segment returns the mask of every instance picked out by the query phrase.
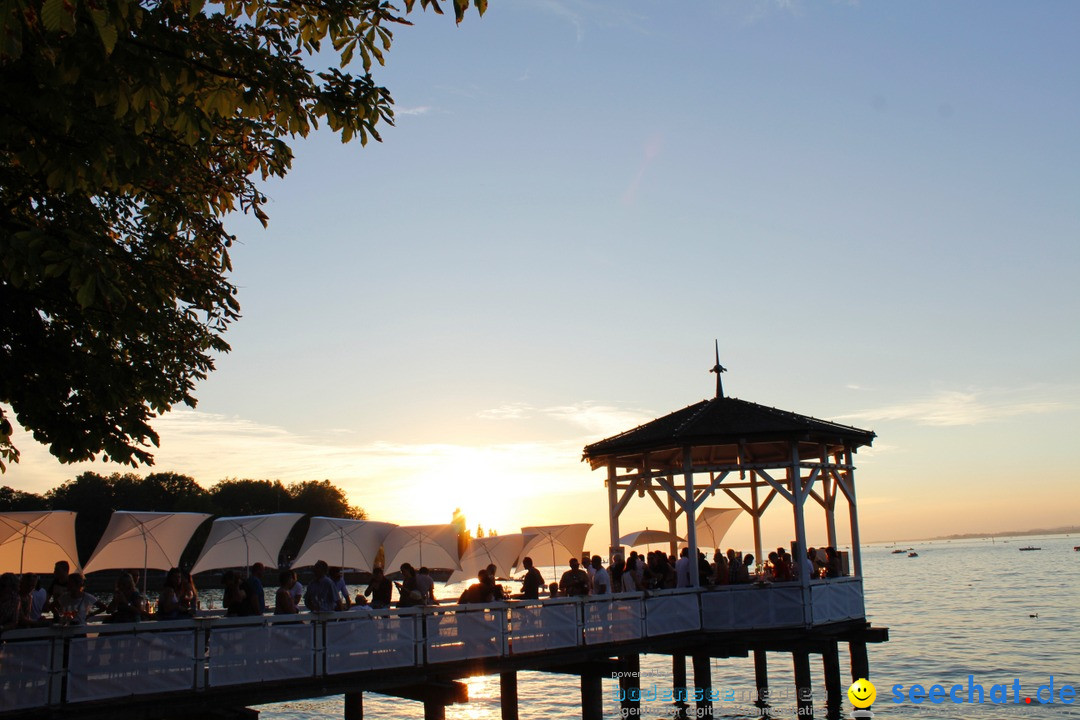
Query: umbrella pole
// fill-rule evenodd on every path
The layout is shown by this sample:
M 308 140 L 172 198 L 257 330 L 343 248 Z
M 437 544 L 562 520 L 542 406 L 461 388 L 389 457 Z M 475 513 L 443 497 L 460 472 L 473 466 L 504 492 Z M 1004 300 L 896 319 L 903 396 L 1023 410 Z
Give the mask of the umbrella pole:
M 22 535 L 20 555 L 20 577 L 23 573 L 24 557 L 25 551 L 25 547 L 29 530 L 29 526 L 26 524 L 24 524 L 24 530 Z

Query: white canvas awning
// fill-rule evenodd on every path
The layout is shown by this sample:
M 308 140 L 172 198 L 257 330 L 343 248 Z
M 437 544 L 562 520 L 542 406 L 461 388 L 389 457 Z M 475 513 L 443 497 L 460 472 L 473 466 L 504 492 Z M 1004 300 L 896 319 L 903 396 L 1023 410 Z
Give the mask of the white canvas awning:
M 148 568 L 166 570 L 178 566 L 183 552 L 196 530 L 211 515 L 206 513 L 139 512 L 115 511 L 111 517 L 108 525 L 85 568 L 86 573 L 110 569 L 143 568 L 143 579 Z
M 447 568 L 457 570 L 461 568 L 458 555 L 458 528 L 450 523 L 444 525 L 402 526 L 394 528 L 386 538 L 383 544 L 386 561 L 386 571 L 391 572 L 407 561 L 418 569 L 422 566 L 433 568 Z
M 299 513 L 280 513 L 264 515 L 215 518 L 210 534 L 197 561 L 192 569 L 192 574 L 213 569 L 247 567 L 259 561 L 268 567 L 277 567 L 279 552 L 290 530 L 303 515 Z
M 300 551 L 290 567 L 305 567 L 314 565 L 318 560 L 324 560 L 331 566 L 369 570 L 373 569 L 377 553 L 389 533 L 397 526 L 391 523 L 335 518 L 313 517 Z
M 521 528 L 526 539 L 520 557 L 532 556 L 535 566 L 545 566 L 550 559 L 552 567 L 559 567 L 567 563 L 570 556 L 580 560 L 583 550 L 586 537 L 592 526 L 591 522 L 571 524 L 547 526 L 533 526 Z
M 740 508 L 700 508 L 695 525 L 698 546 L 702 551 L 719 548 L 726 533 L 742 511 Z
M 46 573 L 52 572 L 55 563 L 62 560 L 68 562 L 72 573 L 79 570 L 78 554 L 75 536 L 75 511 L 33 511 L 0 513 L 0 571 L 21 573 L 25 572 Z
M 648 546 L 652 544 L 657 544 L 675 542 L 683 542 L 684 538 L 679 537 L 678 535 L 667 531 L 647 529 L 632 532 L 619 538 L 619 544 L 631 547 Z
M 480 569 L 484 569 L 490 564 L 495 564 L 498 577 L 508 577 L 512 569 L 516 564 L 524 546 L 524 535 L 519 533 L 473 539 L 461 559 L 461 571 L 455 572 L 447 581 L 452 582 L 476 577 Z

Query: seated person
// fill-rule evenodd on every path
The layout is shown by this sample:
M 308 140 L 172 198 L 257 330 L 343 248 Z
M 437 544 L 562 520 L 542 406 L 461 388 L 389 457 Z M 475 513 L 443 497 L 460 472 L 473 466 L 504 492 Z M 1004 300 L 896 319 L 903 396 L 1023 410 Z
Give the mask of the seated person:
M 481 603 L 489 603 L 494 601 L 492 586 L 487 570 L 481 569 L 478 573 L 478 582 L 471 585 L 462 593 L 458 600 L 458 604 Z
M 144 619 L 150 619 L 150 614 L 145 609 L 143 597 L 136 587 L 133 579 L 129 573 L 125 572 L 118 577 L 113 597 L 107 607 L 109 613 L 108 622 L 134 622 Z

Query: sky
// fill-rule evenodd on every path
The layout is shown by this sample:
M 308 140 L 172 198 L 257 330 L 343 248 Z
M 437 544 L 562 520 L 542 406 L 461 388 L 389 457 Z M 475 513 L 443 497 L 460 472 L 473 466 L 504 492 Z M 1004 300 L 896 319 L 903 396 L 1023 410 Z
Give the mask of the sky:
M 162 440 L 154 470 L 188 473 L 206 486 L 232 477 L 334 481 L 373 519 L 406 524 L 445 523 L 459 506 L 470 522 L 508 534 L 525 525 L 592 521 L 591 547 L 607 546 L 605 474 L 581 462 L 582 446 L 712 396 L 713 341 L 718 342 L 727 395 L 873 430 L 879 437 L 856 456 L 862 538 L 886 541 L 949 534 L 1059 526 L 1080 523 L 1073 431 L 1080 421 L 1080 5 L 1070 2 L 710 0 L 493 0 L 484 18 L 416 14 L 414 27 L 401 27 L 376 79 L 394 95 L 398 123 L 365 149 L 323 131 L 294 144 L 295 163 L 287 179 L 266 184 L 270 227 L 238 215 L 229 221 L 239 240 L 232 257 L 244 316 L 226 335 L 233 348 L 196 392 L 199 407 L 174 411 L 155 422 Z M 113 464 L 60 465 L 27 435 L 14 437 L 24 456 L 0 482 L 40 493 L 84 471 L 126 471 Z M 621 530 L 664 526 L 648 499 L 630 503 Z M 768 520 L 767 547 L 789 541 L 792 515 L 778 504 Z M 729 535 L 734 546 L 750 546 L 749 522 L 742 518 Z M 821 544 L 820 518 L 814 518 L 809 542 Z

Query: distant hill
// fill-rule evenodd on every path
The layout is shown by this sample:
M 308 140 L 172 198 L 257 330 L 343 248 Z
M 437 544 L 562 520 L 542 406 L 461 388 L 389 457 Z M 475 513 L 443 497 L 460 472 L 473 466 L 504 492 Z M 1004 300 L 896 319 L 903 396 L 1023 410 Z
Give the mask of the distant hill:
M 1080 534 L 1080 526 L 1063 526 L 1065 527 L 1031 529 L 1018 531 L 1003 531 L 957 534 L 926 538 L 929 540 L 943 540 L 974 539 L 991 537 L 1010 537 L 1040 535 Z

